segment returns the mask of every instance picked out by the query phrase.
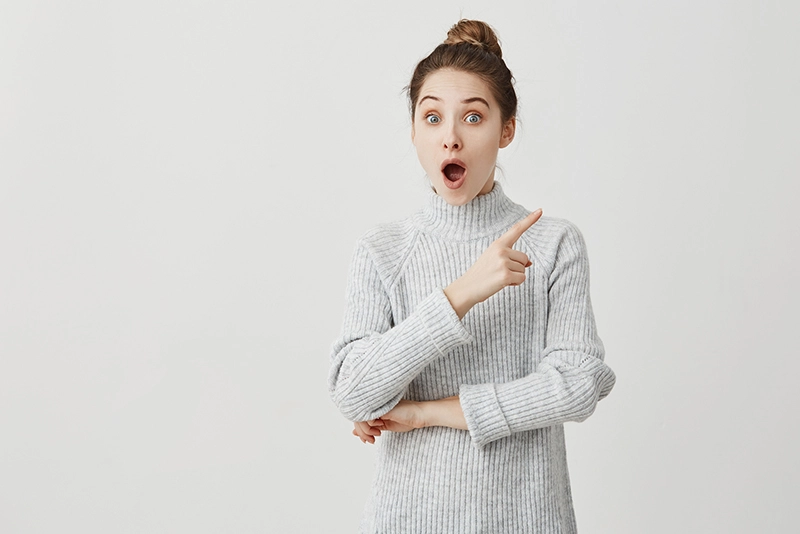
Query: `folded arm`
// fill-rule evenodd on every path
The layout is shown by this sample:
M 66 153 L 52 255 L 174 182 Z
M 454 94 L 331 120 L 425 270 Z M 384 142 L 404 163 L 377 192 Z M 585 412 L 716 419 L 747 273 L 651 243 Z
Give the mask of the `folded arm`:
M 386 288 L 365 244 L 359 240 L 352 260 L 346 292 L 347 296 L 342 333 L 331 347 L 331 365 L 328 381 L 331 398 L 346 418 L 352 421 L 365 421 L 377 418 L 389 411 L 400 401 L 409 383 L 432 361 L 456 347 L 474 339 L 463 325 L 442 289 L 434 290 L 416 306 L 413 312 L 399 324 L 395 325 Z
M 615 383 L 615 374 L 604 362 L 604 346 L 596 331 L 589 290 L 589 264 L 584 240 L 578 229 L 570 223 L 558 246 L 555 264 L 549 279 L 547 328 L 544 352 L 535 372 L 513 381 L 502 383 L 462 384 L 459 391 L 459 400 L 474 444 L 479 447 L 513 433 L 536 429 L 570 421 L 582 421 L 594 412 L 598 401 L 608 395 Z

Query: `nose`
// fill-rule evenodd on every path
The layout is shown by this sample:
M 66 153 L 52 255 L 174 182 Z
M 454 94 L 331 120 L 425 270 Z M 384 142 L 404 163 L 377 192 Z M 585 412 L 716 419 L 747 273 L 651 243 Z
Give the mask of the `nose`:
M 443 143 L 444 148 L 448 150 L 459 150 L 463 145 L 463 144 L 458 131 L 454 125 L 452 125 L 446 129 L 444 134 Z

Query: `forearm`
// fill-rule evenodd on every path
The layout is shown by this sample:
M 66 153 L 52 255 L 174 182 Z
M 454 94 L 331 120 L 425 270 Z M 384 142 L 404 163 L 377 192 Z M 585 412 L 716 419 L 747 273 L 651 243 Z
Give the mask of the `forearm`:
M 458 396 L 453 396 L 434 401 L 428 401 L 419 403 L 423 411 L 424 426 L 443 426 L 456 429 L 468 430 L 467 423 Z
M 615 374 L 600 358 L 578 353 L 569 353 L 547 358 L 540 363 L 536 371 L 519 379 L 504 383 L 461 384 L 459 395 L 473 440 L 479 447 L 517 432 L 527 431 L 572 421 L 583 421 L 593 413 L 598 401 L 608 395 L 615 382 Z
M 364 336 L 357 325 L 348 328 L 346 323 L 345 332 L 333 346 L 333 363 L 329 375 L 329 388 L 332 398 L 344 415 L 352 421 L 362 421 L 379 417 L 399 401 L 407 385 L 430 363 L 456 346 L 469 342 L 472 337 L 457 317 L 446 296 L 439 290 L 433 292 L 418 305 L 414 312 L 399 324 L 382 332 L 371 332 Z

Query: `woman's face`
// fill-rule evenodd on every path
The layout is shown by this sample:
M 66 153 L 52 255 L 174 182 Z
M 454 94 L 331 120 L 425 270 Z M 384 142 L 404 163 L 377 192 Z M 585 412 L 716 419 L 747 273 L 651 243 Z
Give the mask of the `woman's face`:
M 442 69 L 428 75 L 420 90 L 412 126 L 412 141 L 415 146 L 419 160 L 437 193 L 452 205 L 462 205 L 468 203 L 478 195 L 490 192 L 493 186 L 496 161 L 499 149 L 505 147 L 513 140 L 515 129 L 514 117 L 503 124 L 501 111 L 488 86 L 482 79 L 471 73 L 446 69 Z

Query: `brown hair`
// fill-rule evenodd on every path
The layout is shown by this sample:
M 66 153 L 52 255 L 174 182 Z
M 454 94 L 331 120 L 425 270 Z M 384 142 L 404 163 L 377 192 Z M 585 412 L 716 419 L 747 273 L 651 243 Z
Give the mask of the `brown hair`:
M 517 108 L 517 98 L 513 83 L 513 76 L 502 58 L 502 51 L 495 32 L 489 25 L 481 21 L 462 19 L 448 30 L 446 41 L 438 46 L 425 58 L 420 61 L 415 69 L 410 83 L 406 88 L 409 99 L 412 121 L 415 114 L 415 109 L 421 87 L 428 75 L 441 69 L 452 69 L 475 74 L 486 82 L 500 107 L 503 123 L 516 116 Z

